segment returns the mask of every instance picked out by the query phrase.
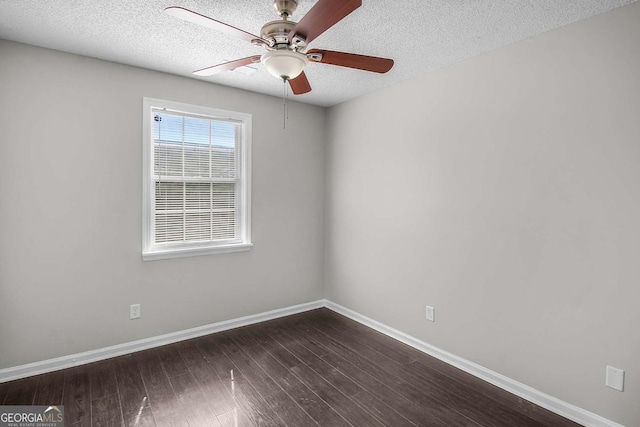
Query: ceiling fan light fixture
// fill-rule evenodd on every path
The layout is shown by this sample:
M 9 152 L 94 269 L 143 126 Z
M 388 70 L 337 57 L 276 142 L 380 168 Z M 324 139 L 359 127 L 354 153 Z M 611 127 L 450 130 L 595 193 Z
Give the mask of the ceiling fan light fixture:
M 179 6 L 171 6 L 164 9 L 166 13 L 184 20 L 236 37 L 268 50 L 265 54 L 242 58 L 194 71 L 194 75 L 207 77 L 220 72 L 230 70 L 253 71 L 245 67 L 257 62 L 262 62 L 270 74 L 288 83 L 294 95 L 306 94 L 312 90 L 304 70 L 309 61 L 379 73 L 387 73 L 393 66 L 394 62 L 390 59 L 319 49 L 306 50 L 308 44 L 361 6 L 363 0 L 318 0 L 299 22 L 290 21 L 289 17 L 297 8 L 299 0 L 271 0 L 281 19 L 269 22 L 263 25 L 258 36 L 217 20 Z
M 270 74 L 278 78 L 289 80 L 296 78 L 302 73 L 308 61 L 306 55 L 292 51 L 283 49 L 281 50 L 275 50 L 264 53 L 261 58 L 261 62 L 265 65 Z

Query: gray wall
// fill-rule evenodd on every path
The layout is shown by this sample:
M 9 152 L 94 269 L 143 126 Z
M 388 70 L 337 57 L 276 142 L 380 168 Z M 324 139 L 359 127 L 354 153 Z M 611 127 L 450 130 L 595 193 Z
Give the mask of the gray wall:
M 542 391 L 628 426 L 640 424 L 640 216 L 640 7 L 637 3 L 447 68 L 329 109 L 328 124 L 325 284 L 328 299 Z M 605 365 L 609 364 L 626 370 L 626 392 L 620 393 L 604 386 Z M 436 323 L 425 321 L 426 304 L 436 307 Z
M 322 252 L 323 248 L 324 138 L 325 109 L 302 104 L 291 105 L 287 130 L 282 129 L 282 100 L 174 76 L 0 40 L 0 368 L 66 355 L 315 300 L 323 296 Z M 253 204 L 252 225 L 254 248 L 251 252 L 147 262 L 141 260 L 142 100 L 144 96 L 221 108 L 253 114 Z M 128 308 L 131 303 L 142 303 L 142 319 L 128 321 Z

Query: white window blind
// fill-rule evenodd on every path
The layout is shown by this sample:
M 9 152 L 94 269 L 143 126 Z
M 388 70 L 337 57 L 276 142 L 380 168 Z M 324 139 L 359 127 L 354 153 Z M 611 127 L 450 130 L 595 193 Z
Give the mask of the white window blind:
M 150 162 L 147 189 L 148 205 L 144 255 L 151 259 L 162 257 L 172 252 L 181 256 L 195 252 L 226 252 L 230 249 L 244 249 L 248 243 L 248 211 L 247 146 L 248 120 L 245 116 L 233 118 L 231 112 L 209 111 L 209 115 L 203 114 L 202 107 L 185 106 L 180 110 L 170 109 L 165 106 L 153 106 L 148 102 L 149 138 L 147 156 Z

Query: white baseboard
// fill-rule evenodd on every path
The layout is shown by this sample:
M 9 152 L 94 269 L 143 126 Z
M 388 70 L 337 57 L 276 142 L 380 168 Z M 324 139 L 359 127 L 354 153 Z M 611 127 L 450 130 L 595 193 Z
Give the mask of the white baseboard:
M 326 307 L 326 299 L 288 307 L 220 322 L 144 339 L 70 355 L 8 368 L 0 369 L 0 383 L 72 367 L 90 363 L 147 349 L 169 344 L 218 332 L 266 321 L 319 308 Z
M 434 357 L 542 407 L 587 427 L 625 427 L 619 424 L 576 406 L 563 401 L 491 370 L 443 350 L 331 301 L 324 299 L 312 302 L 238 318 L 131 342 L 28 364 L 8 368 L 0 369 L 0 383 L 90 363 L 110 358 L 206 335 L 270 320 L 319 308 L 325 307 Z
M 354 311 L 330 301 L 326 301 L 325 307 L 336 312 L 434 357 L 488 382 L 507 391 L 575 422 L 588 427 L 625 427 L 619 424 L 598 415 L 549 395 L 498 373 L 436 347 Z

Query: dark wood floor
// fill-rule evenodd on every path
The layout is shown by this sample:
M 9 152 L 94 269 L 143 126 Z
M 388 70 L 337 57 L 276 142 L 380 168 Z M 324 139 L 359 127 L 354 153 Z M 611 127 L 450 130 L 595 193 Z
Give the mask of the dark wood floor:
M 83 366 L 6 383 L 0 384 L 0 402 L 6 404 L 63 404 L 67 426 L 308 426 L 517 426 L 576 426 L 578 425 L 346 318 L 326 309 L 318 309 L 310 312 L 216 334 Z

